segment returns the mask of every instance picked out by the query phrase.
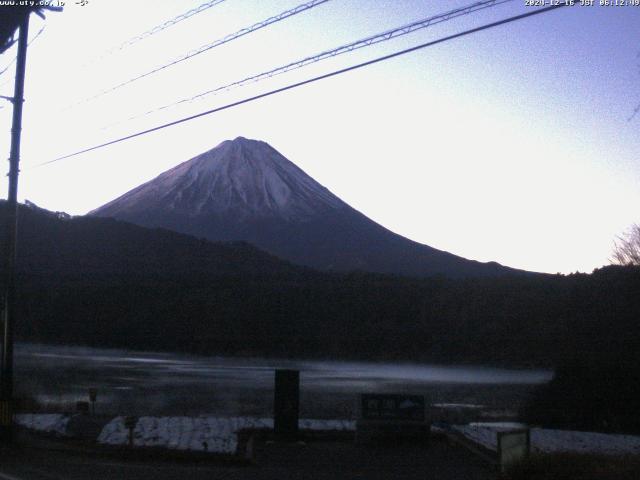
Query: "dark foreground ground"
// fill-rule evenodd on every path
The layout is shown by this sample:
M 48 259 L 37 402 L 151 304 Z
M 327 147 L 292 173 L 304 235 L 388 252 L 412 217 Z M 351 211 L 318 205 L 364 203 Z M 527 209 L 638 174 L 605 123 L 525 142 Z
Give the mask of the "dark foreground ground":
M 332 479 L 430 479 L 447 480 L 452 479 L 477 480 L 495 478 L 495 472 L 485 463 L 463 448 L 451 445 L 444 439 L 432 439 L 429 445 L 398 445 L 369 447 L 359 446 L 349 441 L 315 441 L 304 444 L 275 443 L 259 441 L 255 445 L 255 460 L 253 464 L 224 464 L 185 459 L 174 460 L 134 460 L 70 450 L 64 451 L 53 451 L 26 445 L 16 449 L 5 449 L 0 452 L 0 480 L 36 480 L 89 479 L 93 480 L 134 479 L 178 479 L 182 480 L 217 479 Z

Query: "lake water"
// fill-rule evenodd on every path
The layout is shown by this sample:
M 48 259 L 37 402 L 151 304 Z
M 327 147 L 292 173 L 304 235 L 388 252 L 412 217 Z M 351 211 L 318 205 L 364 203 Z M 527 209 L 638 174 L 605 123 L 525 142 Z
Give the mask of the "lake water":
M 206 357 L 177 354 L 123 351 L 119 350 L 25 344 L 17 344 L 15 351 L 16 396 L 29 396 L 46 410 L 71 410 L 78 400 L 88 400 L 88 388 L 98 388 L 97 413 L 147 415 L 269 415 L 273 405 L 273 381 L 275 368 L 293 368 L 301 371 L 301 415 L 306 417 L 329 418 L 354 418 L 355 404 L 358 393 L 411 393 L 424 395 L 429 402 L 440 404 L 484 405 L 494 409 L 515 409 L 527 399 L 533 388 L 551 379 L 551 372 L 539 370 L 514 370 L 479 367 L 331 361 L 307 361 Z

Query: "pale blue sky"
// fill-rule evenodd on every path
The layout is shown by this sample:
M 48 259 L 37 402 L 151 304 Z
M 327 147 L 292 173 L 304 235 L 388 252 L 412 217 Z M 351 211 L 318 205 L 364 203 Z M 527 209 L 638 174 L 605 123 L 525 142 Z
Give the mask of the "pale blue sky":
M 494 260 L 513 267 L 550 272 L 589 271 L 608 262 L 614 237 L 640 217 L 640 118 L 627 122 L 640 97 L 640 7 L 571 7 L 486 31 L 124 143 L 41 168 L 33 166 L 63 154 L 280 86 L 531 9 L 518 0 L 249 86 L 127 122 L 116 123 L 152 108 L 404 24 L 474 2 L 469 1 L 365 0 L 334 0 L 97 99 L 69 109 L 69 105 L 172 59 L 196 47 L 299 4 L 302 0 L 229 0 L 156 35 L 96 61 L 104 51 L 204 1 L 91 0 L 82 8 L 69 1 L 64 14 L 48 14 L 46 29 L 29 50 L 20 195 L 50 209 L 83 214 L 181 162 L 226 140 L 240 135 L 267 141 L 334 193 L 382 225 L 409 238 L 474 260 Z M 0 109 L 0 149 L 8 154 L 10 108 Z M 10 76 L 0 76 L 0 94 L 11 94 Z M 35 35 L 45 22 L 33 16 L 30 35 Z M 12 59 L 13 49 L 0 57 L 0 70 Z

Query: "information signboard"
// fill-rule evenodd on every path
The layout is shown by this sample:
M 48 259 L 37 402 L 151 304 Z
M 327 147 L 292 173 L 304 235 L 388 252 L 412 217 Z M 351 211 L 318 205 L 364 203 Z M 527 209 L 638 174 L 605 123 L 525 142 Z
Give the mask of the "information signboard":
M 415 395 L 391 394 L 363 394 L 361 397 L 361 418 L 365 420 L 408 420 L 421 422 L 425 421 L 425 402 L 424 397 Z
M 529 455 L 530 447 L 530 430 L 528 429 L 521 429 L 508 431 L 498 432 L 497 436 L 498 458 L 500 467 L 503 472 L 512 465 L 524 459 Z
M 429 439 L 430 426 L 426 419 L 424 397 L 416 395 L 398 394 L 364 394 L 360 395 L 359 414 L 356 424 L 356 442 L 360 443 L 409 441 L 415 443 L 423 443 Z

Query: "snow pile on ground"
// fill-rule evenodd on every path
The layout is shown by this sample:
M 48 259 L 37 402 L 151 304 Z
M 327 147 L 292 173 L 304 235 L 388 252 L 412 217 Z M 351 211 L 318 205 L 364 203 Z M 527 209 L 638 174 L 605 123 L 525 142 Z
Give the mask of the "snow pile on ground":
M 59 435 L 66 435 L 67 431 L 67 425 L 69 421 L 69 417 L 63 414 L 18 414 L 14 416 L 15 423 L 27 428 L 43 432 L 55 433 Z
M 435 408 L 454 409 L 480 409 L 487 408 L 483 405 L 471 404 L 461 403 L 435 403 L 430 406 Z
M 533 452 L 548 453 L 570 452 L 575 453 L 589 453 L 613 455 L 640 454 L 640 436 L 571 431 L 531 428 L 531 447 Z M 472 425 L 454 426 L 453 429 L 463 435 L 468 439 L 491 450 L 497 450 L 497 432 L 512 429 L 507 426 Z
M 222 418 L 216 417 L 140 417 L 133 431 L 133 437 L 134 446 L 153 447 L 158 447 L 181 450 L 204 451 L 229 454 L 236 453 L 238 443 L 237 432 L 246 429 L 273 429 L 273 419 L 267 418 L 239 417 Z M 124 417 L 116 417 L 104 427 L 98 439 L 99 443 L 111 445 L 124 445 L 129 443 L 129 432 L 124 423 Z M 302 429 L 317 431 L 355 431 L 355 422 L 344 420 L 327 420 L 301 419 L 298 426 Z
M 328 420 L 306 419 L 299 419 L 299 427 L 301 430 L 322 431 L 355 431 L 356 427 L 356 422 L 353 420 Z
M 640 436 L 604 434 L 591 432 L 584 432 L 553 430 L 534 429 L 532 433 L 532 441 L 534 449 L 546 453 L 552 453 L 564 451 L 571 451 L 581 453 L 598 453 L 610 455 L 640 454 Z

